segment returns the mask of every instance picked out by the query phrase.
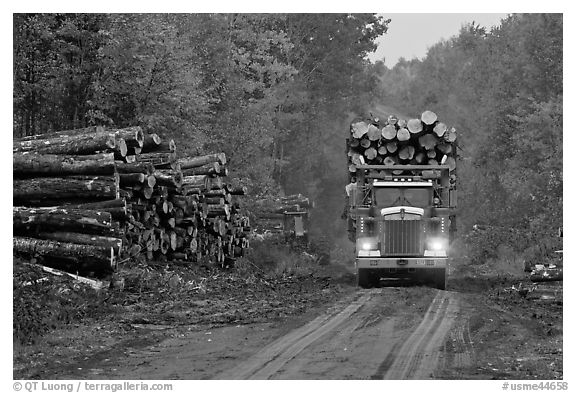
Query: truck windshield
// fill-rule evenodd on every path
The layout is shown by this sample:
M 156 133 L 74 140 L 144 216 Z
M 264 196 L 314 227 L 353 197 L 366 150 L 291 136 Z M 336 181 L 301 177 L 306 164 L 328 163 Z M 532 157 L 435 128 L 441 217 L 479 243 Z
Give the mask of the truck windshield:
M 415 188 L 403 187 L 393 188 L 395 187 L 374 187 L 374 197 L 376 206 L 382 207 L 401 206 L 411 206 L 424 208 L 431 205 L 431 188 L 427 187 L 419 187 Z

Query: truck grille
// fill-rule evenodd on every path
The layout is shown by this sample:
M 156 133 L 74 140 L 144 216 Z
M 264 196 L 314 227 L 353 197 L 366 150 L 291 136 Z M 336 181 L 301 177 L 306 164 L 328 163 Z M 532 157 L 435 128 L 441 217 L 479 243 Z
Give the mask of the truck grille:
M 383 225 L 382 242 L 384 254 L 389 255 L 407 256 L 410 255 L 422 255 L 422 220 L 384 220 Z

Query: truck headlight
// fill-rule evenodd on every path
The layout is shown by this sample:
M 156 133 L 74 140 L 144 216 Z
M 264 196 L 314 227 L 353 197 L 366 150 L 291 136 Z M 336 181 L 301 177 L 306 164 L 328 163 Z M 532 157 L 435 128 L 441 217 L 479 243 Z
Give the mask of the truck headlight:
M 362 238 L 358 239 L 358 245 L 360 250 L 369 251 L 373 250 L 377 250 L 379 247 L 378 240 L 375 238 Z
M 433 238 L 428 240 L 428 249 L 435 251 L 445 250 L 448 248 L 448 244 L 446 240 L 447 239 L 437 238 Z

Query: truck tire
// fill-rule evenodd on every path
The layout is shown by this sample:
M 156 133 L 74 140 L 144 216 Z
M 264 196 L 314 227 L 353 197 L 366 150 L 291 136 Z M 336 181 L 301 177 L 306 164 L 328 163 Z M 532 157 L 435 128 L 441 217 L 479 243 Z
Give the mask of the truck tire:
M 433 275 L 434 277 L 434 284 L 437 289 L 444 290 L 446 289 L 446 269 L 436 269 L 436 270 Z
M 369 271 L 365 269 L 358 269 L 357 272 L 357 286 L 364 288 L 370 288 L 372 285 L 373 281 L 372 279 Z

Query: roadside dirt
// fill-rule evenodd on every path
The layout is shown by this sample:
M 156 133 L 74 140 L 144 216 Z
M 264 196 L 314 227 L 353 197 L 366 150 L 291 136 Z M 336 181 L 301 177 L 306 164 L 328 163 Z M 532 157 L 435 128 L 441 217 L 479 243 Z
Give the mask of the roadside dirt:
M 556 298 L 552 301 L 520 296 L 509 288 L 518 284 L 517 279 L 496 277 L 482 278 L 458 277 L 449 281 L 449 291 L 440 291 L 424 287 L 389 287 L 364 290 L 355 288 L 345 274 L 339 281 L 329 283 L 319 292 L 307 292 L 326 295 L 322 302 L 309 302 L 297 312 L 280 314 L 269 311 L 266 318 L 224 323 L 139 323 L 135 319 L 123 324 L 112 323 L 63 331 L 30 354 L 29 363 L 15 361 L 15 378 L 76 379 L 392 379 L 562 379 L 562 301 Z M 300 284 L 290 284 L 298 290 L 307 290 Z M 285 290 L 283 297 L 296 293 Z

